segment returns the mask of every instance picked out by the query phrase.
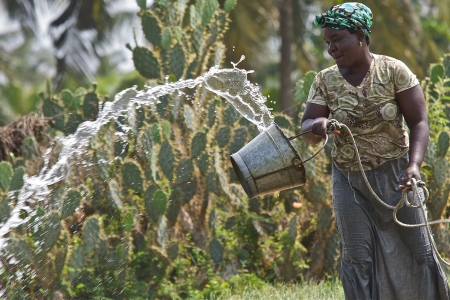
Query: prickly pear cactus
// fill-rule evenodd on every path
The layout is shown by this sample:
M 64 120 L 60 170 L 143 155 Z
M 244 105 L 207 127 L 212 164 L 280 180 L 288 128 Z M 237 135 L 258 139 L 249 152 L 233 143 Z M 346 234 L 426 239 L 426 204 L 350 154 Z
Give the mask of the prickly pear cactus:
M 254 272 L 262 277 L 291 281 L 305 277 L 322 277 L 326 271 L 336 272 L 337 241 L 331 208 L 329 158 L 325 153 L 306 166 L 308 183 L 301 187 L 249 200 L 238 182 L 228 157 L 258 134 L 256 127 L 241 117 L 234 107 L 211 93 L 203 86 L 198 85 L 170 95 L 156 97 L 154 102 L 137 107 L 130 104 L 125 114 L 103 125 L 90 139 L 85 151 L 70 168 L 62 182 L 55 183 L 45 195 L 45 201 L 35 203 L 31 210 L 20 212 L 25 224 L 11 231 L 4 261 L 8 268 L 8 283 L 0 277 L 0 289 L 7 289 L 7 295 L 19 295 L 23 298 L 48 298 L 58 291 L 67 298 L 154 299 L 199 297 L 200 290 L 207 285 L 241 272 Z M 138 45 L 132 50 L 135 67 L 152 84 L 169 82 L 198 76 L 222 62 L 224 50 L 221 39 L 228 26 L 228 14 L 235 4 L 236 0 L 155 1 L 153 8 L 148 10 L 146 1 L 138 0 L 143 31 L 150 46 Z M 75 133 L 80 120 L 95 120 L 107 101 L 94 91 L 80 90 L 43 97 L 43 115 L 54 119 L 55 129 L 66 134 Z M 31 151 L 22 163 L 0 163 L 0 222 L 8 218 L 16 204 L 11 188 L 23 185 L 23 168 L 31 166 L 36 153 Z M 441 160 L 447 160 L 448 135 L 435 140 L 435 151 L 428 154 L 430 184 L 438 186 L 439 205 L 429 207 L 433 214 L 442 214 L 446 204 L 446 189 L 439 186 Z M 245 73 L 228 72 L 211 80 L 210 84 L 233 95 L 241 92 L 247 79 Z M 276 119 L 286 136 L 295 135 L 299 129 L 295 120 L 278 115 Z M 317 149 L 295 139 L 292 144 L 305 158 Z M 299 96 L 304 97 L 312 77 L 308 74 L 300 86 Z M 435 92 L 440 81 L 429 81 L 426 88 Z M 56 150 L 49 163 L 54 164 L 59 154 Z M 294 210 L 293 202 L 299 202 L 304 205 Z M 436 68 L 433 78 L 448 71 L 443 72 Z

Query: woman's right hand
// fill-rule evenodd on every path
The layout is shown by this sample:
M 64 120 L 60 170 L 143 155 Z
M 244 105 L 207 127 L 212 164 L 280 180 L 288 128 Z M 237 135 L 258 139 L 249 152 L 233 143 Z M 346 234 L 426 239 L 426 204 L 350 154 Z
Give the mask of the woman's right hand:
M 327 132 L 327 125 L 329 121 L 328 118 L 320 117 L 318 118 L 316 118 L 311 125 L 311 132 L 316 136 L 320 136 L 324 139 L 326 138 Z

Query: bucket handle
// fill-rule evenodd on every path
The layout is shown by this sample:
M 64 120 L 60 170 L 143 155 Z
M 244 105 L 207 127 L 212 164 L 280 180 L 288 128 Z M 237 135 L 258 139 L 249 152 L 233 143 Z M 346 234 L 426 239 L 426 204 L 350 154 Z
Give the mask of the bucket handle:
M 328 134 L 326 134 L 326 136 L 325 140 L 323 144 L 318 151 L 317 151 L 310 157 L 301 163 L 303 164 L 307 162 L 316 156 L 323 150 L 326 145 L 328 141 Z M 307 133 L 309 133 L 312 131 L 310 130 L 288 138 L 289 140 L 290 141 Z

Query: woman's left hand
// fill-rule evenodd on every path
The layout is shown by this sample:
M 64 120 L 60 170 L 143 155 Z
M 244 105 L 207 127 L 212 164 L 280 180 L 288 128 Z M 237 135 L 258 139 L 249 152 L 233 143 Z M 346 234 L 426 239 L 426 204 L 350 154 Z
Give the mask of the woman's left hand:
M 420 167 L 414 164 L 409 166 L 408 167 L 405 172 L 405 177 L 401 178 L 404 183 L 403 185 L 399 185 L 399 188 L 409 191 L 412 190 L 412 180 L 410 179 L 414 178 L 417 181 L 421 180 L 420 171 Z

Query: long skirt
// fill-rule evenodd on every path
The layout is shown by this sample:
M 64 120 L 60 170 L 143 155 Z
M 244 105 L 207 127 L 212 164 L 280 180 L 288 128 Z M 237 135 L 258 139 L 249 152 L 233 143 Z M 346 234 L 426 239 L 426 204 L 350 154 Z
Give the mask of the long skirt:
M 357 171 L 341 171 L 333 165 L 333 203 L 336 221 L 336 225 L 340 235 L 341 264 L 340 275 L 346 299 L 351 300 L 377 299 L 384 300 L 429 300 L 450 299 L 449 287 L 443 271 L 430 243 L 425 227 L 413 228 L 406 228 L 399 225 L 393 220 L 393 211 L 381 205 L 370 192 L 365 183 L 361 173 Z M 400 158 L 387 162 L 375 169 L 365 172 L 370 184 L 377 195 L 385 202 L 390 205 L 395 206 L 401 198 L 402 192 L 398 186 L 403 183 L 402 178 L 408 165 L 408 154 Z M 424 218 L 421 210 L 404 206 L 397 212 L 398 219 L 404 223 L 413 224 L 424 223 Z

